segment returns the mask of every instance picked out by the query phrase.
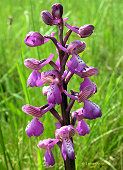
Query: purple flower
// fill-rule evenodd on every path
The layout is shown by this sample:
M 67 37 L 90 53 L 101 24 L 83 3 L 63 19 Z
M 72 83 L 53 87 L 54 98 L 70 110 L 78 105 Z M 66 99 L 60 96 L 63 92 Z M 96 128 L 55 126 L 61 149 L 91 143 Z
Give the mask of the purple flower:
M 45 43 L 51 39 L 45 38 L 38 32 L 34 32 L 32 31 L 27 34 L 25 39 L 24 42 L 27 46 L 34 47 L 39 46 Z M 54 36 L 55 35 L 54 31 L 50 36 Z
M 38 137 L 39 136 L 43 133 L 44 129 L 42 122 L 36 118 L 33 118 L 29 124 L 27 126 L 25 130 L 27 134 L 29 137 L 34 136 Z
M 94 27 L 93 25 L 87 24 L 83 26 L 82 25 L 79 29 L 79 27 L 71 26 L 69 24 L 65 23 L 65 26 L 68 27 L 68 28 L 76 33 L 77 33 L 77 34 L 80 38 L 84 38 L 88 37 L 93 33 Z
M 102 116 L 101 110 L 99 106 L 95 103 L 91 102 L 93 101 L 86 100 L 84 103 L 83 114 L 84 119 L 95 119 Z
M 76 129 L 79 135 L 82 136 L 86 136 L 84 135 L 89 134 L 90 130 L 89 131 L 89 126 L 87 124 L 84 120 L 80 120 L 82 121 L 78 121 L 78 123 Z
M 41 87 L 44 83 L 41 78 L 41 73 L 36 70 L 32 71 L 32 72 L 28 78 L 27 82 L 27 86 L 31 85 L 29 86 L 31 87 L 35 87 L 33 86 L 37 87 Z
M 71 55 L 75 54 L 78 54 L 84 51 L 86 47 L 86 45 L 84 41 L 74 40 L 76 41 L 73 41 L 69 44 L 67 48 L 69 56 L 70 55 L 73 54 Z
M 75 135 L 76 131 L 76 129 L 71 125 L 67 125 L 69 126 L 63 126 L 55 131 L 55 135 L 57 139 L 61 139 L 63 141 L 62 143 L 62 147 L 61 152 L 62 150 L 62 155 L 65 161 L 67 159 L 67 155 L 70 159 L 75 159 L 74 147 L 72 142 L 70 138 Z
M 55 144 L 59 142 L 59 140 L 57 139 L 49 139 L 51 138 L 48 139 L 40 140 L 37 146 L 42 149 L 46 149 L 45 156 L 44 160 L 45 160 L 46 165 L 48 168 L 51 164 L 52 167 L 55 163 L 54 157 L 52 151 L 51 150 L 54 146 Z
M 52 5 L 51 11 L 52 15 L 55 19 L 59 19 L 62 18 L 63 12 L 63 6 L 61 4 L 55 3 L 56 4 Z
M 40 70 L 51 61 L 54 56 L 54 54 L 50 54 L 49 58 L 47 59 L 39 60 L 41 61 L 31 58 L 27 58 L 29 59 L 24 60 L 24 65 L 30 69 L 36 70 Z
M 25 113 L 38 118 L 38 117 L 42 117 L 45 113 L 54 107 L 54 105 L 53 104 L 41 106 L 42 107 L 35 107 L 31 105 L 27 104 L 28 105 L 24 105 L 22 108 L 23 112 L 25 112 Z

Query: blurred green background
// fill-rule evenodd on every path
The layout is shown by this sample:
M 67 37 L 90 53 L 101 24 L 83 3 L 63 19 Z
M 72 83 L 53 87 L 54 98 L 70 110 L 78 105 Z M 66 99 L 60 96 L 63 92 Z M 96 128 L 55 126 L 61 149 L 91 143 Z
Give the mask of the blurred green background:
M 31 70 L 25 67 L 23 63 L 25 58 L 33 58 L 38 59 L 47 58 L 51 52 L 55 54 L 54 62 L 56 60 L 57 54 L 51 41 L 39 47 L 32 48 L 28 47 L 24 44 L 24 38 L 29 31 L 37 31 L 44 35 L 54 32 L 56 33 L 55 37 L 58 38 L 58 30 L 56 26 L 51 27 L 43 23 L 40 14 L 42 10 L 47 10 L 51 11 L 51 6 L 55 3 L 61 3 L 64 8 L 64 17 L 69 17 L 68 23 L 72 25 L 81 26 L 85 24 L 93 24 L 95 27 L 94 33 L 89 37 L 83 40 L 86 42 L 86 50 L 80 55 L 88 66 L 93 66 L 99 69 L 99 74 L 89 79 L 95 82 L 98 88 L 98 91 L 90 100 L 96 103 L 101 107 L 102 113 L 102 117 L 95 120 L 86 120 L 90 127 L 90 134 L 83 137 L 76 134 L 74 140 L 76 159 L 76 169 L 80 170 L 83 169 L 116 169 L 121 170 L 123 165 L 122 162 L 123 120 L 121 116 L 122 112 L 123 101 L 122 97 L 123 87 L 122 73 L 123 67 L 123 15 L 123 1 L 119 0 L 68 0 L 64 1 L 46 0 L 5 0 L 0 2 L 0 91 L 0 170 L 9 169 L 22 170 L 35 169 L 42 170 L 49 169 L 45 166 L 44 157 L 45 150 L 41 150 L 36 146 L 39 140 L 47 138 L 54 138 L 55 127 L 54 123 L 57 122 L 49 112 L 47 113 L 40 119 L 43 123 L 45 131 L 39 138 L 33 137 L 29 138 L 25 132 L 25 128 L 32 118 L 32 117 L 23 113 L 21 109 L 24 104 L 31 104 L 35 106 L 40 106 L 47 103 L 46 97 L 42 95 L 42 88 L 35 88 L 26 87 L 26 82 Z M 55 145 L 53 152 L 56 163 L 55 166 L 48 168 L 54 170 L 63 169 L 63 161 L 58 147 Z M 74 76 L 69 85 L 69 90 L 72 89 L 78 91 L 80 84 L 83 80 L 79 76 Z M 72 109 L 77 109 L 84 106 L 82 103 L 78 104 L 77 101 Z M 68 42 L 78 39 L 78 38 L 74 32 Z M 47 66 L 42 70 L 46 70 L 52 67 Z M 58 106 L 56 108 L 60 113 L 60 107 Z M 65 27 L 65 32 L 68 30 Z

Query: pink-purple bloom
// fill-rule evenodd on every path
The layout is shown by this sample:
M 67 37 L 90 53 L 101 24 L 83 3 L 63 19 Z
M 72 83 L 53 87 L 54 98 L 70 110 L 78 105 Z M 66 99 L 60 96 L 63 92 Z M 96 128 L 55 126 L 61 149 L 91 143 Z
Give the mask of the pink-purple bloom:
M 37 146 L 42 149 L 46 149 L 45 155 L 44 159 L 47 167 L 51 166 L 49 165 L 53 166 L 55 163 L 54 157 L 52 152 L 51 149 L 53 149 L 54 145 L 60 141 L 57 139 L 49 139 L 51 138 L 48 139 L 40 140 Z
M 72 142 L 70 138 L 75 135 L 76 131 L 76 129 L 71 125 L 67 125 L 69 126 L 64 126 L 60 128 L 55 131 L 55 135 L 57 139 L 61 139 L 63 141 L 62 144 L 62 150 L 61 148 L 62 152 L 62 155 L 65 161 L 67 159 L 67 155 L 70 159 L 75 159 L 74 147 Z

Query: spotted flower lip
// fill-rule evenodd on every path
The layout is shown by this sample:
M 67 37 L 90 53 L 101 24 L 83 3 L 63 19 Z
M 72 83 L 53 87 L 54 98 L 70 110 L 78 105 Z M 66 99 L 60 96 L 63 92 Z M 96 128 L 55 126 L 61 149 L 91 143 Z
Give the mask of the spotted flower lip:
M 51 61 L 54 56 L 55 55 L 51 53 L 48 59 L 44 60 L 39 60 L 41 61 L 31 58 L 25 59 L 24 61 L 24 65 L 30 69 L 36 70 L 40 70 Z
M 84 51 L 86 47 L 86 45 L 84 41 L 77 40 L 73 41 L 69 44 L 67 48 L 69 56 L 70 55 L 73 54 L 71 55 L 75 54 L 78 54 Z
M 62 145 L 62 146 L 61 150 L 63 159 L 65 160 L 67 159 L 67 155 L 70 159 L 75 159 L 74 147 L 72 142 L 70 138 L 75 135 L 76 131 L 77 130 L 73 127 L 75 126 L 69 125 L 67 126 L 62 126 L 62 127 L 58 129 L 57 128 L 55 132 L 55 136 L 58 140 L 59 139 L 63 140 Z
M 62 100 L 62 98 L 61 93 L 57 84 L 53 84 L 49 86 L 51 87 L 48 88 L 47 96 L 47 100 L 49 105 L 52 104 L 59 104 L 57 105 L 61 104 Z
M 88 37 L 93 33 L 94 27 L 93 25 L 89 24 L 87 24 L 83 26 L 79 27 L 71 26 L 67 23 L 65 23 L 65 26 L 74 32 L 78 34 L 77 35 L 81 38 L 85 38 Z
M 85 136 L 85 135 L 90 133 L 90 130 L 88 124 L 83 120 L 80 121 L 79 120 L 76 128 L 76 129 L 79 135 L 81 136 Z
M 54 104 L 46 105 L 41 106 L 43 107 L 35 107 L 31 105 L 27 104 L 28 105 L 24 105 L 22 108 L 23 112 L 25 112 L 25 113 L 38 118 L 38 117 L 42 117 L 45 113 L 54 107 Z
M 29 124 L 27 126 L 25 130 L 27 134 L 29 137 L 34 136 L 38 137 L 39 136 L 43 133 L 44 129 L 42 122 L 36 118 L 33 118 Z

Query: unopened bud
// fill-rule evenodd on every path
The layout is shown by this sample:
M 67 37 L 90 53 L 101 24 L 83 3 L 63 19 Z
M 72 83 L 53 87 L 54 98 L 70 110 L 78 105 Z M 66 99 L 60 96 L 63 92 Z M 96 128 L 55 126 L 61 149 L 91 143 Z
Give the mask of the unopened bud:
M 57 3 L 53 5 L 51 9 L 52 16 L 56 19 L 60 19 L 62 17 L 63 11 L 63 6 L 60 4 Z
M 80 26 L 78 33 L 79 31 L 78 35 L 80 38 L 84 38 L 88 37 L 93 33 L 94 27 L 93 25 L 87 24 L 85 25 L 81 27 Z
M 41 12 L 41 16 L 45 24 L 52 26 L 53 24 L 53 16 L 47 11 L 45 10 Z

